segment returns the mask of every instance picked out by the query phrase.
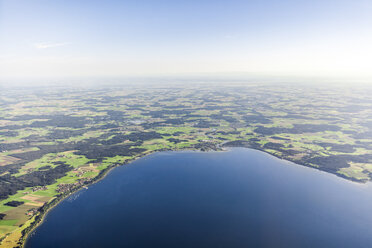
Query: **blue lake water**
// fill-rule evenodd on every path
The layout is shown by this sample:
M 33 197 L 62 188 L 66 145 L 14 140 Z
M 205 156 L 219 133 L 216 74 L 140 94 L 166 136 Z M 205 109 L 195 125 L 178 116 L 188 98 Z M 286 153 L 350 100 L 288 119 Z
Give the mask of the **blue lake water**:
M 45 220 L 30 237 L 26 244 L 26 248 L 61 247 L 120 247 L 139 248 L 152 247 L 173 248 L 224 247 L 228 248 L 243 247 L 328 247 L 372 247 L 372 189 L 370 184 L 357 184 L 320 171 L 281 160 L 259 151 L 242 148 L 235 148 L 225 152 L 163 152 L 154 154 L 113 170 L 101 181 L 66 198 L 48 214 Z

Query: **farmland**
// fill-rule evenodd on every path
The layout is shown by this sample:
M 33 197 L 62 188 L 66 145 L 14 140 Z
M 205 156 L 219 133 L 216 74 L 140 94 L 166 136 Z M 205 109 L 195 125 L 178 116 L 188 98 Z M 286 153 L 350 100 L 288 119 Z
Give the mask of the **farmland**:
M 372 180 L 372 88 L 367 86 L 352 87 L 342 86 L 316 86 L 284 84 L 210 85 L 190 84 L 186 87 L 174 85 L 170 88 L 165 85 L 137 86 L 112 86 L 16 89 L 12 88 L 2 90 L 0 96 L 0 247 L 14 247 L 22 245 L 25 235 L 42 217 L 45 212 L 62 198 L 102 177 L 110 169 L 156 151 L 189 149 L 202 151 L 221 150 L 225 147 L 240 146 L 261 150 L 280 158 L 337 175 L 346 179 L 359 182 L 366 182 Z

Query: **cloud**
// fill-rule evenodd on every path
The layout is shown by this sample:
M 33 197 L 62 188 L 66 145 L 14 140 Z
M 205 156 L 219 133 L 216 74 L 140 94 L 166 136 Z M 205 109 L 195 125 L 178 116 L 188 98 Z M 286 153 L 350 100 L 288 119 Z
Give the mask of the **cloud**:
M 44 49 L 58 47 L 69 45 L 71 43 L 67 42 L 56 43 L 40 42 L 42 43 L 37 43 L 33 45 L 38 49 Z
M 234 34 L 228 34 L 224 36 L 224 38 L 229 39 L 237 39 L 238 37 L 238 35 Z

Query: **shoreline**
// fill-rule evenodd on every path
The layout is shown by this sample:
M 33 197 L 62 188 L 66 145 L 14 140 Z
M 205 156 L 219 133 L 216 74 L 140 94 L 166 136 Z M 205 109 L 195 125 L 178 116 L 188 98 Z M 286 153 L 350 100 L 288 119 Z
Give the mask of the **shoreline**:
M 342 178 L 350 182 L 362 184 L 365 184 L 372 181 L 368 180 L 359 179 L 348 177 L 342 174 L 331 171 L 324 170 L 318 167 L 313 166 L 310 164 L 305 162 L 297 161 L 291 159 L 287 157 L 283 157 L 259 147 L 254 147 L 246 144 L 244 145 L 239 145 L 233 146 L 235 145 L 224 146 L 227 147 L 234 147 L 239 148 L 237 147 L 247 148 L 260 151 L 273 156 L 279 159 L 291 162 L 298 165 L 314 169 L 316 169 L 319 171 L 334 175 L 340 178 Z
M 20 247 L 25 247 L 25 246 L 30 235 L 32 235 L 35 230 L 36 230 L 38 226 L 42 224 L 47 216 L 47 214 L 63 200 L 74 194 L 91 185 L 97 183 L 102 180 L 114 169 L 128 164 L 136 160 L 156 152 L 158 151 L 154 151 L 147 154 L 142 155 L 144 156 L 139 156 L 133 159 L 131 159 L 126 162 L 122 164 L 118 165 L 113 164 L 113 165 L 108 167 L 102 171 L 100 173 L 97 177 L 93 178 L 93 180 L 87 184 L 79 186 L 71 192 L 69 193 L 56 198 L 49 203 L 48 203 L 44 206 L 42 206 L 47 208 L 45 212 L 40 213 L 36 216 L 40 218 L 39 219 L 30 224 L 30 229 L 29 229 L 23 234 L 22 235 Z M 26 229 L 21 232 L 23 233 Z
M 142 154 L 137 157 L 130 159 L 122 164 L 114 164 L 101 171 L 101 173 L 90 182 L 75 189 L 71 192 L 67 194 L 57 197 L 49 203 L 45 203 L 47 204 L 41 208 L 46 208 L 46 212 L 41 212 L 34 217 L 38 218 L 33 222 L 26 229 L 22 230 L 22 236 L 20 239 L 20 246 L 18 247 L 24 248 L 27 243 L 28 238 L 30 237 L 37 228 L 37 227 L 43 223 L 48 213 L 56 207 L 59 203 L 67 198 L 72 195 L 91 185 L 97 183 L 105 178 L 112 170 L 121 166 L 127 165 L 137 160 L 156 153 L 158 152 L 173 151 L 190 151 L 197 152 L 226 151 L 222 149 L 220 150 L 203 151 L 199 149 L 193 149 L 171 150 L 164 150 L 160 149 L 162 150 L 157 150 L 151 151 L 145 154 Z
M 221 146 L 217 146 L 216 149 L 203 150 L 199 149 L 181 149 L 177 150 L 167 149 L 154 150 L 149 152 L 145 154 L 142 154 L 134 158 L 130 159 L 124 163 L 120 164 L 114 164 L 109 166 L 105 169 L 100 172 L 100 174 L 87 184 L 79 186 L 71 192 L 67 194 L 57 197 L 42 207 L 44 210 L 35 216 L 35 221 L 30 224 L 30 226 L 22 230 L 22 236 L 19 241 L 19 247 L 23 248 L 27 243 L 28 238 L 30 237 L 37 228 L 40 225 L 44 222 L 46 217 L 48 213 L 56 207 L 59 203 L 67 198 L 72 195 L 93 184 L 97 183 L 105 178 L 112 170 L 121 166 L 127 165 L 137 160 L 156 153 L 169 151 L 170 152 L 188 152 L 186 151 L 195 152 L 226 152 L 230 148 L 246 148 L 262 152 L 268 155 L 274 156 L 276 158 L 292 163 L 296 165 L 313 169 L 317 169 L 318 171 L 333 175 L 346 181 L 360 185 L 366 185 L 367 181 L 355 180 L 345 177 L 340 174 L 337 174 L 323 170 L 313 166 L 299 163 L 286 158 L 281 157 L 277 155 L 264 150 L 251 147 L 241 146 L 223 146 L 223 143 Z

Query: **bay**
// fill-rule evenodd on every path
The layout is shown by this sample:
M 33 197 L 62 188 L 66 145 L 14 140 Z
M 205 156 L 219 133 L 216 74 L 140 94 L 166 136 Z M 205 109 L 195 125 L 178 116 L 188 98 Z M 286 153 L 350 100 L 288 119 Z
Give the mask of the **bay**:
M 114 169 L 102 180 L 72 195 L 64 200 L 48 213 L 44 221 L 29 237 L 26 244 L 26 248 L 61 247 L 128 247 L 132 248 L 155 247 L 230 247 L 372 247 L 372 185 L 354 183 L 327 173 L 288 162 L 259 151 L 243 148 L 232 148 L 225 152 L 159 152 Z

